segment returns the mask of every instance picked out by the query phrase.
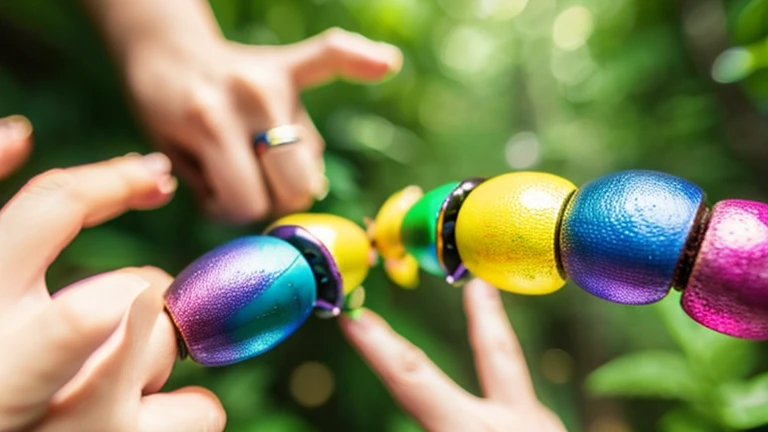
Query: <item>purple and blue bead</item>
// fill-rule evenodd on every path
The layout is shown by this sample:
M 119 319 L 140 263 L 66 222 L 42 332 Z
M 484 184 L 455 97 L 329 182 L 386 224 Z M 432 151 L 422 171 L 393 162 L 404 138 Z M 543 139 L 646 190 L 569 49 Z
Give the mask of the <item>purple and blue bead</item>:
M 607 175 L 588 183 L 578 190 L 563 213 L 560 237 L 561 262 L 565 272 L 579 287 L 596 296 L 619 304 L 642 305 L 657 302 L 666 296 L 675 278 L 676 269 L 698 220 L 704 212 L 704 193 L 697 185 L 677 177 L 655 171 L 633 170 Z
M 166 307 L 183 342 L 183 348 L 195 362 L 205 366 L 220 366 L 238 363 L 270 350 L 291 335 L 307 320 L 313 309 L 316 299 L 315 277 L 309 263 L 295 247 L 280 238 L 266 236 L 250 236 L 231 241 L 201 256 L 180 273 L 165 295 Z

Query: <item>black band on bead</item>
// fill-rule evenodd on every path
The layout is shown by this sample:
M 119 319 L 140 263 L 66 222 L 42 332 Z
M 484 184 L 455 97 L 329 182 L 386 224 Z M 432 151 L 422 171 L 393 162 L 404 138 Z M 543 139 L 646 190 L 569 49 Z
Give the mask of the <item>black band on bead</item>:
M 691 274 L 708 226 L 710 218 L 710 209 L 703 203 L 700 207 L 688 238 L 682 252 L 674 273 L 672 283 L 672 287 L 678 291 L 683 291 L 686 287 Z

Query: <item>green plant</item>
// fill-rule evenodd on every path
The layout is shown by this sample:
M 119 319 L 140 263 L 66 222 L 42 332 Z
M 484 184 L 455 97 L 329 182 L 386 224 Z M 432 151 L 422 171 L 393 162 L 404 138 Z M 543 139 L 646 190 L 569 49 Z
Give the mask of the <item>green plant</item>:
M 754 375 L 759 353 L 756 343 L 725 336 L 705 328 L 692 321 L 679 306 L 680 294 L 675 291 L 666 298 L 654 306 L 670 334 L 678 346 L 677 350 L 648 350 L 630 353 L 614 359 L 594 371 L 588 378 L 587 385 L 592 394 L 601 396 L 666 399 L 673 402 L 672 407 L 659 423 L 661 430 L 670 432 L 685 431 L 733 431 L 746 430 L 768 424 L 768 373 Z

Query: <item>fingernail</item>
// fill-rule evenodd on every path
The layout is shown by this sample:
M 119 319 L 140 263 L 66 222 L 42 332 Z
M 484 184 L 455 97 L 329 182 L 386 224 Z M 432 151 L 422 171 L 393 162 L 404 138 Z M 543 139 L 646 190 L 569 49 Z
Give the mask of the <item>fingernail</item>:
M 160 192 L 166 195 L 173 193 L 177 189 L 178 185 L 178 181 L 175 177 L 171 176 L 167 176 L 162 178 L 157 181 L 157 187 Z
M 171 163 L 167 156 L 161 153 L 152 153 L 147 155 L 143 156 L 141 162 L 148 171 L 153 174 L 157 176 L 168 174 L 171 170 Z
M 19 115 L 13 115 L 0 120 L 0 139 L 16 141 L 29 138 L 32 134 L 33 128 L 31 122 L 26 117 Z

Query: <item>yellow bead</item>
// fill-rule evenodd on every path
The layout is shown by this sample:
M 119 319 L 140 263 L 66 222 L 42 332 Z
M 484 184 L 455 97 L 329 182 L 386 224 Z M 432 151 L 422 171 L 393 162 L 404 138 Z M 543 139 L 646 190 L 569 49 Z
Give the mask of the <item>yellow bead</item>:
M 517 172 L 494 177 L 484 182 L 471 192 L 459 211 L 456 228 L 457 249 L 464 264 L 473 275 L 486 281 L 503 290 L 522 294 L 537 295 L 551 293 L 561 288 L 565 282 L 559 267 L 556 249 L 556 234 L 561 214 L 568 199 L 576 189 L 575 185 L 565 179 L 549 174 L 533 172 Z
M 373 251 L 367 235 L 364 229 L 350 220 L 330 214 L 301 213 L 287 216 L 275 221 L 268 230 L 277 225 L 295 225 L 303 227 L 320 240 L 333 257 L 342 277 L 344 295 L 348 294 L 360 285 L 366 278 L 371 266 L 370 258 Z
M 407 213 L 413 206 L 423 195 L 422 190 L 416 186 L 409 186 L 395 193 L 388 198 L 380 208 L 374 222 L 374 232 L 373 236 L 377 250 L 385 258 L 400 258 L 407 253 L 401 239 L 401 229 L 402 223 Z
M 389 197 L 381 207 L 373 223 L 372 236 L 377 250 L 384 260 L 384 269 L 390 279 L 400 287 L 412 289 L 417 287 L 419 283 L 419 265 L 415 258 L 407 252 L 402 240 L 401 231 L 404 218 L 413 205 L 423 196 L 423 192 L 418 186 L 408 186 Z

